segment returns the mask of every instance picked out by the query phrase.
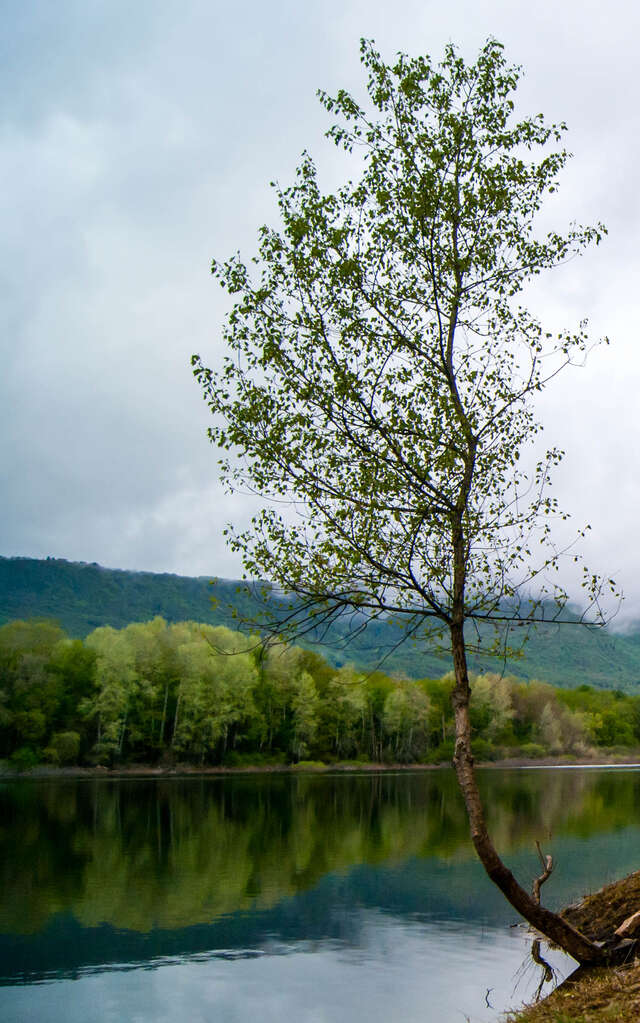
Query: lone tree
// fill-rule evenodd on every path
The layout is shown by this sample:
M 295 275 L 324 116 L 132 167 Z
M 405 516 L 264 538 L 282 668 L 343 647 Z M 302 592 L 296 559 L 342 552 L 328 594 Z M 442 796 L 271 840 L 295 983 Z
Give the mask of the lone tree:
M 562 555 L 553 544 L 551 526 L 560 513 L 547 488 L 549 472 L 563 453 L 551 449 L 529 474 L 521 468 L 521 454 L 540 432 L 530 401 L 561 368 L 583 358 L 588 343 L 584 323 L 574 332 L 550 334 L 517 300 L 528 280 L 602 239 L 603 225 L 535 235 L 536 216 L 569 156 L 559 145 L 566 125 L 545 123 L 542 115 L 517 121 L 512 98 L 521 71 L 506 64 L 501 44 L 491 38 L 470 65 L 449 45 L 441 63 L 400 55 L 392 67 L 385 64 L 370 42 L 361 43 L 361 60 L 369 75 L 366 106 L 342 90 L 334 98 L 319 92 L 321 103 L 338 120 L 326 135 L 351 155 L 356 176 L 333 194 L 322 194 L 312 158 L 305 152 L 292 187 L 276 188 L 282 229 L 260 228 L 259 255 L 247 266 L 237 256 L 211 267 L 223 288 L 236 298 L 224 332 L 229 354 L 219 375 L 194 356 L 194 370 L 215 419 L 209 437 L 222 450 L 221 473 L 230 490 L 249 489 L 268 501 L 246 532 L 227 531 L 230 546 L 241 553 L 248 577 L 267 579 L 294 598 L 294 619 L 324 622 L 342 613 L 400 619 L 413 636 L 446 635 L 454 661 L 455 767 L 468 812 L 474 846 L 489 876 L 528 921 L 582 963 L 601 962 L 604 952 L 522 888 L 497 854 L 487 831 L 473 769 L 467 661 L 470 622 L 482 631 L 545 618 L 553 600 L 558 621 L 568 598 L 561 588 L 545 583 Z M 586 575 L 595 615 L 600 580 Z

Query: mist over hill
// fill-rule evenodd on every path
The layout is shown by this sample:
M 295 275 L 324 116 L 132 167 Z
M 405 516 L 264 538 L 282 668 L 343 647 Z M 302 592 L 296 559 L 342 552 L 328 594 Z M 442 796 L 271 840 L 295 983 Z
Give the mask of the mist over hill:
M 0 624 L 19 618 L 55 618 L 71 636 L 82 638 L 99 626 L 123 627 L 132 622 L 149 620 L 159 614 L 169 622 L 189 620 L 238 627 L 238 619 L 260 615 L 260 600 L 237 581 L 107 569 L 95 564 L 75 563 L 60 559 L 36 559 L 17 557 L 0 557 Z M 640 688 L 640 630 L 620 634 L 573 625 L 562 626 L 549 623 L 532 629 L 522 658 L 502 664 L 493 658 L 471 655 L 470 662 L 474 671 L 506 671 L 526 679 L 536 678 L 561 686 L 574 687 L 583 684 L 629 691 Z M 382 666 L 386 673 L 398 673 L 415 678 L 440 676 L 452 668 L 450 659 L 422 643 L 402 642 L 402 631 L 392 623 L 376 620 L 354 635 L 352 624 L 337 622 L 321 636 L 305 636 L 298 642 L 323 654 L 334 666 L 350 662 L 365 670 Z M 273 593 L 267 599 L 278 601 Z

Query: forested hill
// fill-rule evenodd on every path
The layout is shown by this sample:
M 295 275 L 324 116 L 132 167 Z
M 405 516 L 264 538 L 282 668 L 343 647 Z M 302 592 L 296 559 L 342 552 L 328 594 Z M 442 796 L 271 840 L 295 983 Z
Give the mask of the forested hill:
M 181 577 L 176 575 L 106 569 L 97 564 L 76 563 L 50 558 L 45 560 L 0 557 L 0 624 L 19 618 L 53 618 L 74 638 L 83 638 L 95 628 L 106 625 L 119 629 L 133 622 L 143 622 L 158 615 L 170 622 L 192 620 L 214 624 L 228 624 L 226 606 L 232 602 L 241 614 L 249 611 L 247 598 L 240 591 L 240 583 L 219 579 L 213 586 L 209 577 Z M 218 605 L 215 609 L 212 597 L 216 598 Z
M 96 564 L 73 563 L 58 559 L 0 558 L 0 624 L 19 618 L 48 618 L 57 620 L 69 634 L 82 639 L 97 626 L 108 625 L 118 628 L 159 615 L 171 622 L 189 620 L 234 626 L 230 604 L 243 616 L 251 611 L 252 601 L 237 581 L 218 580 L 212 585 L 207 577 L 190 578 L 173 575 L 105 569 Z M 527 643 L 524 657 L 507 665 L 510 672 L 526 679 L 538 678 L 562 686 L 588 685 L 633 690 L 640 688 L 640 630 L 624 635 L 579 627 L 546 625 L 537 629 Z M 374 623 L 358 636 L 346 640 L 345 629 L 334 626 L 320 646 L 308 642 L 336 666 L 349 662 L 368 669 L 381 664 L 386 673 L 403 673 L 410 677 L 439 677 L 450 668 L 449 660 L 408 641 L 395 649 L 402 634 L 392 624 Z M 471 658 L 475 671 L 496 670 L 496 662 L 490 658 Z

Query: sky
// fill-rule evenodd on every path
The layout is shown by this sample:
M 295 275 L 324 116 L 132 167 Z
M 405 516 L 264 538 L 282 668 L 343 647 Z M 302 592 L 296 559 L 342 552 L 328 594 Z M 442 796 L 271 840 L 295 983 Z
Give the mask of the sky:
M 559 376 L 537 405 L 548 441 L 567 451 L 554 490 L 576 526 L 592 525 L 583 553 L 594 569 L 615 577 L 627 594 L 623 618 L 640 618 L 640 545 L 636 541 L 640 502 L 638 387 L 640 350 L 637 344 L 640 208 L 637 180 L 640 149 L 640 83 L 636 66 L 640 8 L 627 1 L 541 0 L 534 5 L 513 0 L 323 0 L 222 3 L 217 0 L 0 0 L 0 501 L 0 555 L 65 558 L 122 568 L 238 578 L 242 567 L 221 536 L 227 521 L 243 524 L 254 510 L 246 498 L 224 494 L 217 478 L 216 453 L 206 438 L 207 410 L 191 374 L 190 355 L 197 351 L 210 366 L 220 365 L 225 297 L 210 275 L 211 258 L 253 254 L 258 225 L 278 223 L 270 181 L 290 182 L 303 149 L 310 151 L 329 181 L 336 170 L 333 146 L 322 137 L 330 122 L 316 98 L 316 89 L 362 91 L 359 37 L 372 38 L 388 60 L 399 50 L 439 58 L 450 41 L 471 61 L 489 35 L 504 43 L 508 60 L 525 68 L 517 99 L 519 111 L 567 121 L 571 161 L 549 213 L 555 223 L 604 221 L 610 231 L 604 244 L 538 282 L 529 305 L 546 324 L 572 327 L 587 316 L 594 339 L 606 335 L 612 342 L 595 348 L 585 366 Z

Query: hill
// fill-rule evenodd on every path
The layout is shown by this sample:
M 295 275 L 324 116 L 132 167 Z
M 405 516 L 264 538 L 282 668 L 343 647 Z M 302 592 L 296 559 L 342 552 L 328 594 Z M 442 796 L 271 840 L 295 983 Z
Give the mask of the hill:
M 134 621 L 146 621 L 159 614 L 170 622 L 188 620 L 234 626 L 234 611 L 241 617 L 257 613 L 258 604 L 237 581 L 152 573 L 106 569 L 97 564 L 73 563 L 62 559 L 0 558 L 0 624 L 18 618 L 49 618 L 57 620 L 70 635 L 81 639 L 98 626 L 109 625 L 119 629 Z M 507 663 L 507 671 L 526 679 L 537 678 L 557 685 L 573 687 L 583 684 L 632 691 L 640 685 L 640 631 L 623 635 L 583 627 L 546 624 L 531 632 L 523 658 Z M 335 665 L 352 662 L 360 667 L 372 669 L 381 664 L 387 673 L 402 673 L 410 677 L 439 677 L 451 668 L 450 660 L 421 645 L 402 641 L 402 632 L 388 622 L 374 622 L 353 637 L 346 625 L 334 624 L 320 642 L 305 638 L 301 644 L 316 649 Z M 499 670 L 491 657 L 471 657 L 472 668 L 477 671 Z

